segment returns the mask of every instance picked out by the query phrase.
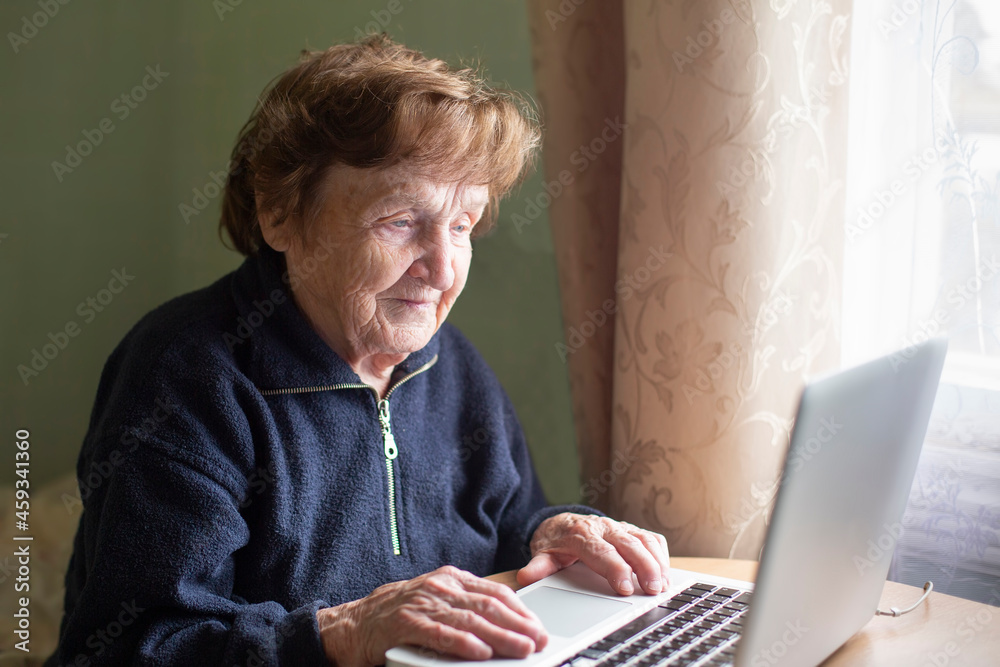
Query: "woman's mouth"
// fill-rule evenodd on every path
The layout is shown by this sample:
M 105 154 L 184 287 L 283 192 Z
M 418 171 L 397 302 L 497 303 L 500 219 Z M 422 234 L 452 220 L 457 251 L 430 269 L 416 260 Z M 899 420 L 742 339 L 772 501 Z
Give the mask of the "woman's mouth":
M 424 300 L 398 299 L 398 301 L 404 305 L 409 308 L 418 309 L 429 307 L 436 305 L 436 302 L 428 300 Z

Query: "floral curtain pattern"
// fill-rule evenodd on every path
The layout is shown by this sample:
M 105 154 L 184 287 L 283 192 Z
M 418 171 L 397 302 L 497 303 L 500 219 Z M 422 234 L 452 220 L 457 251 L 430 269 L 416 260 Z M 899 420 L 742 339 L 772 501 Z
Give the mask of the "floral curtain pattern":
M 808 0 L 756 3 L 716 0 L 698 3 L 665 1 L 624 2 L 625 96 L 617 247 L 602 248 L 602 256 L 617 264 L 616 282 L 632 289 L 615 295 L 611 420 L 607 505 L 616 517 L 664 532 L 674 554 L 756 558 L 763 540 L 799 391 L 806 376 L 837 366 L 845 147 L 849 2 Z M 531 2 L 536 54 L 587 15 L 587 2 L 550 28 L 544 17 L 561 6 L 553 2 Z M 541 101 L 560 98 L 563 104 L 586 109 L 590 100 L 555 77 L 538 76 Z M 577 227 L 554 206 L 550 212 L 553 227 Z M 587 393 L 579 376 L 571 373 L 573 395 Z M 555 177 L 546 144 L 545 177 Z M 559 258 L 560 275 L 575 270 Z M 539 70 L 570 66 L 539 62 Z

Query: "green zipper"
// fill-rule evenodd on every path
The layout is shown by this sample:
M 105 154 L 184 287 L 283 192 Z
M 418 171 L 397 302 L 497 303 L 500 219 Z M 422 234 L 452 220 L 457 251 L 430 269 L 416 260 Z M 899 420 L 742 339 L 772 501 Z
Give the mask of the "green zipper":
M 401 385 L 413 377 L 427 370 L 435 364 L 438 359 L 436 354 L 430 361 L 402 378 L 388 389 L 384 398 L 380 398 L 377 390 L 368 384 L 358 383 L 350 383 L 320 386 L 261 390 L 262 395 L 283 395 L 347 389 L 369 389 L 374 393 L 378 410 L 378 418 L 383 440 L 383 447 L 388 485 L 389 527 L 391 544 L 394 555 L 401 555 L 395 495 L 396 487 L 393 461 L 398 457 L 398 448 L 391 430 L 389 399 L 392 393 Z

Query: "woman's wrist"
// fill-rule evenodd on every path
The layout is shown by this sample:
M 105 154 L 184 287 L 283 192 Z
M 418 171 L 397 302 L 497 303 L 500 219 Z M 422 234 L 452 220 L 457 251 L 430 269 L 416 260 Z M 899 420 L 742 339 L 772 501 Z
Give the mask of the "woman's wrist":
M 317 620 L 324 651 L 330 664 L 339 667 L 367 667 L 373 664 L 366 659 L 361 644 L 359 616 L 360 618 L 363 599 L 335 606 L 317 610 Z

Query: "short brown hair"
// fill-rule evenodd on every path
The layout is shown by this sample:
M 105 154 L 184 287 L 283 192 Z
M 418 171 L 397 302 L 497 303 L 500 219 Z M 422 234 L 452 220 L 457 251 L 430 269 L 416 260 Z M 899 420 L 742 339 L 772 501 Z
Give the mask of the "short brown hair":
M 475 69 L 456 69 L 393 42 L 385 33 L 369 36 L 356 43 L 337 45 L 324 51 L 304 52 L 299 64 L 284 72 L 265 93 L 241 131 L 232 153 L 222 208 L 220 236 L 225 229 L 237 251 L 252 256 L 264 243 L 258 217 L 257 203 L 282 223 L 291 217 L 307 219 L 319 209 L 318 190 L 327 168 L 337 163 L 360 168 L 386 168 L 406 160 L 437 179 L 487 185 L 491 199 L 475 232 L 480 236 L 495 222 L 499 200 L 518 184 L 534 160 L 540 140 L 540 126 L 531 105 L 517 93 L 489 85 Z

